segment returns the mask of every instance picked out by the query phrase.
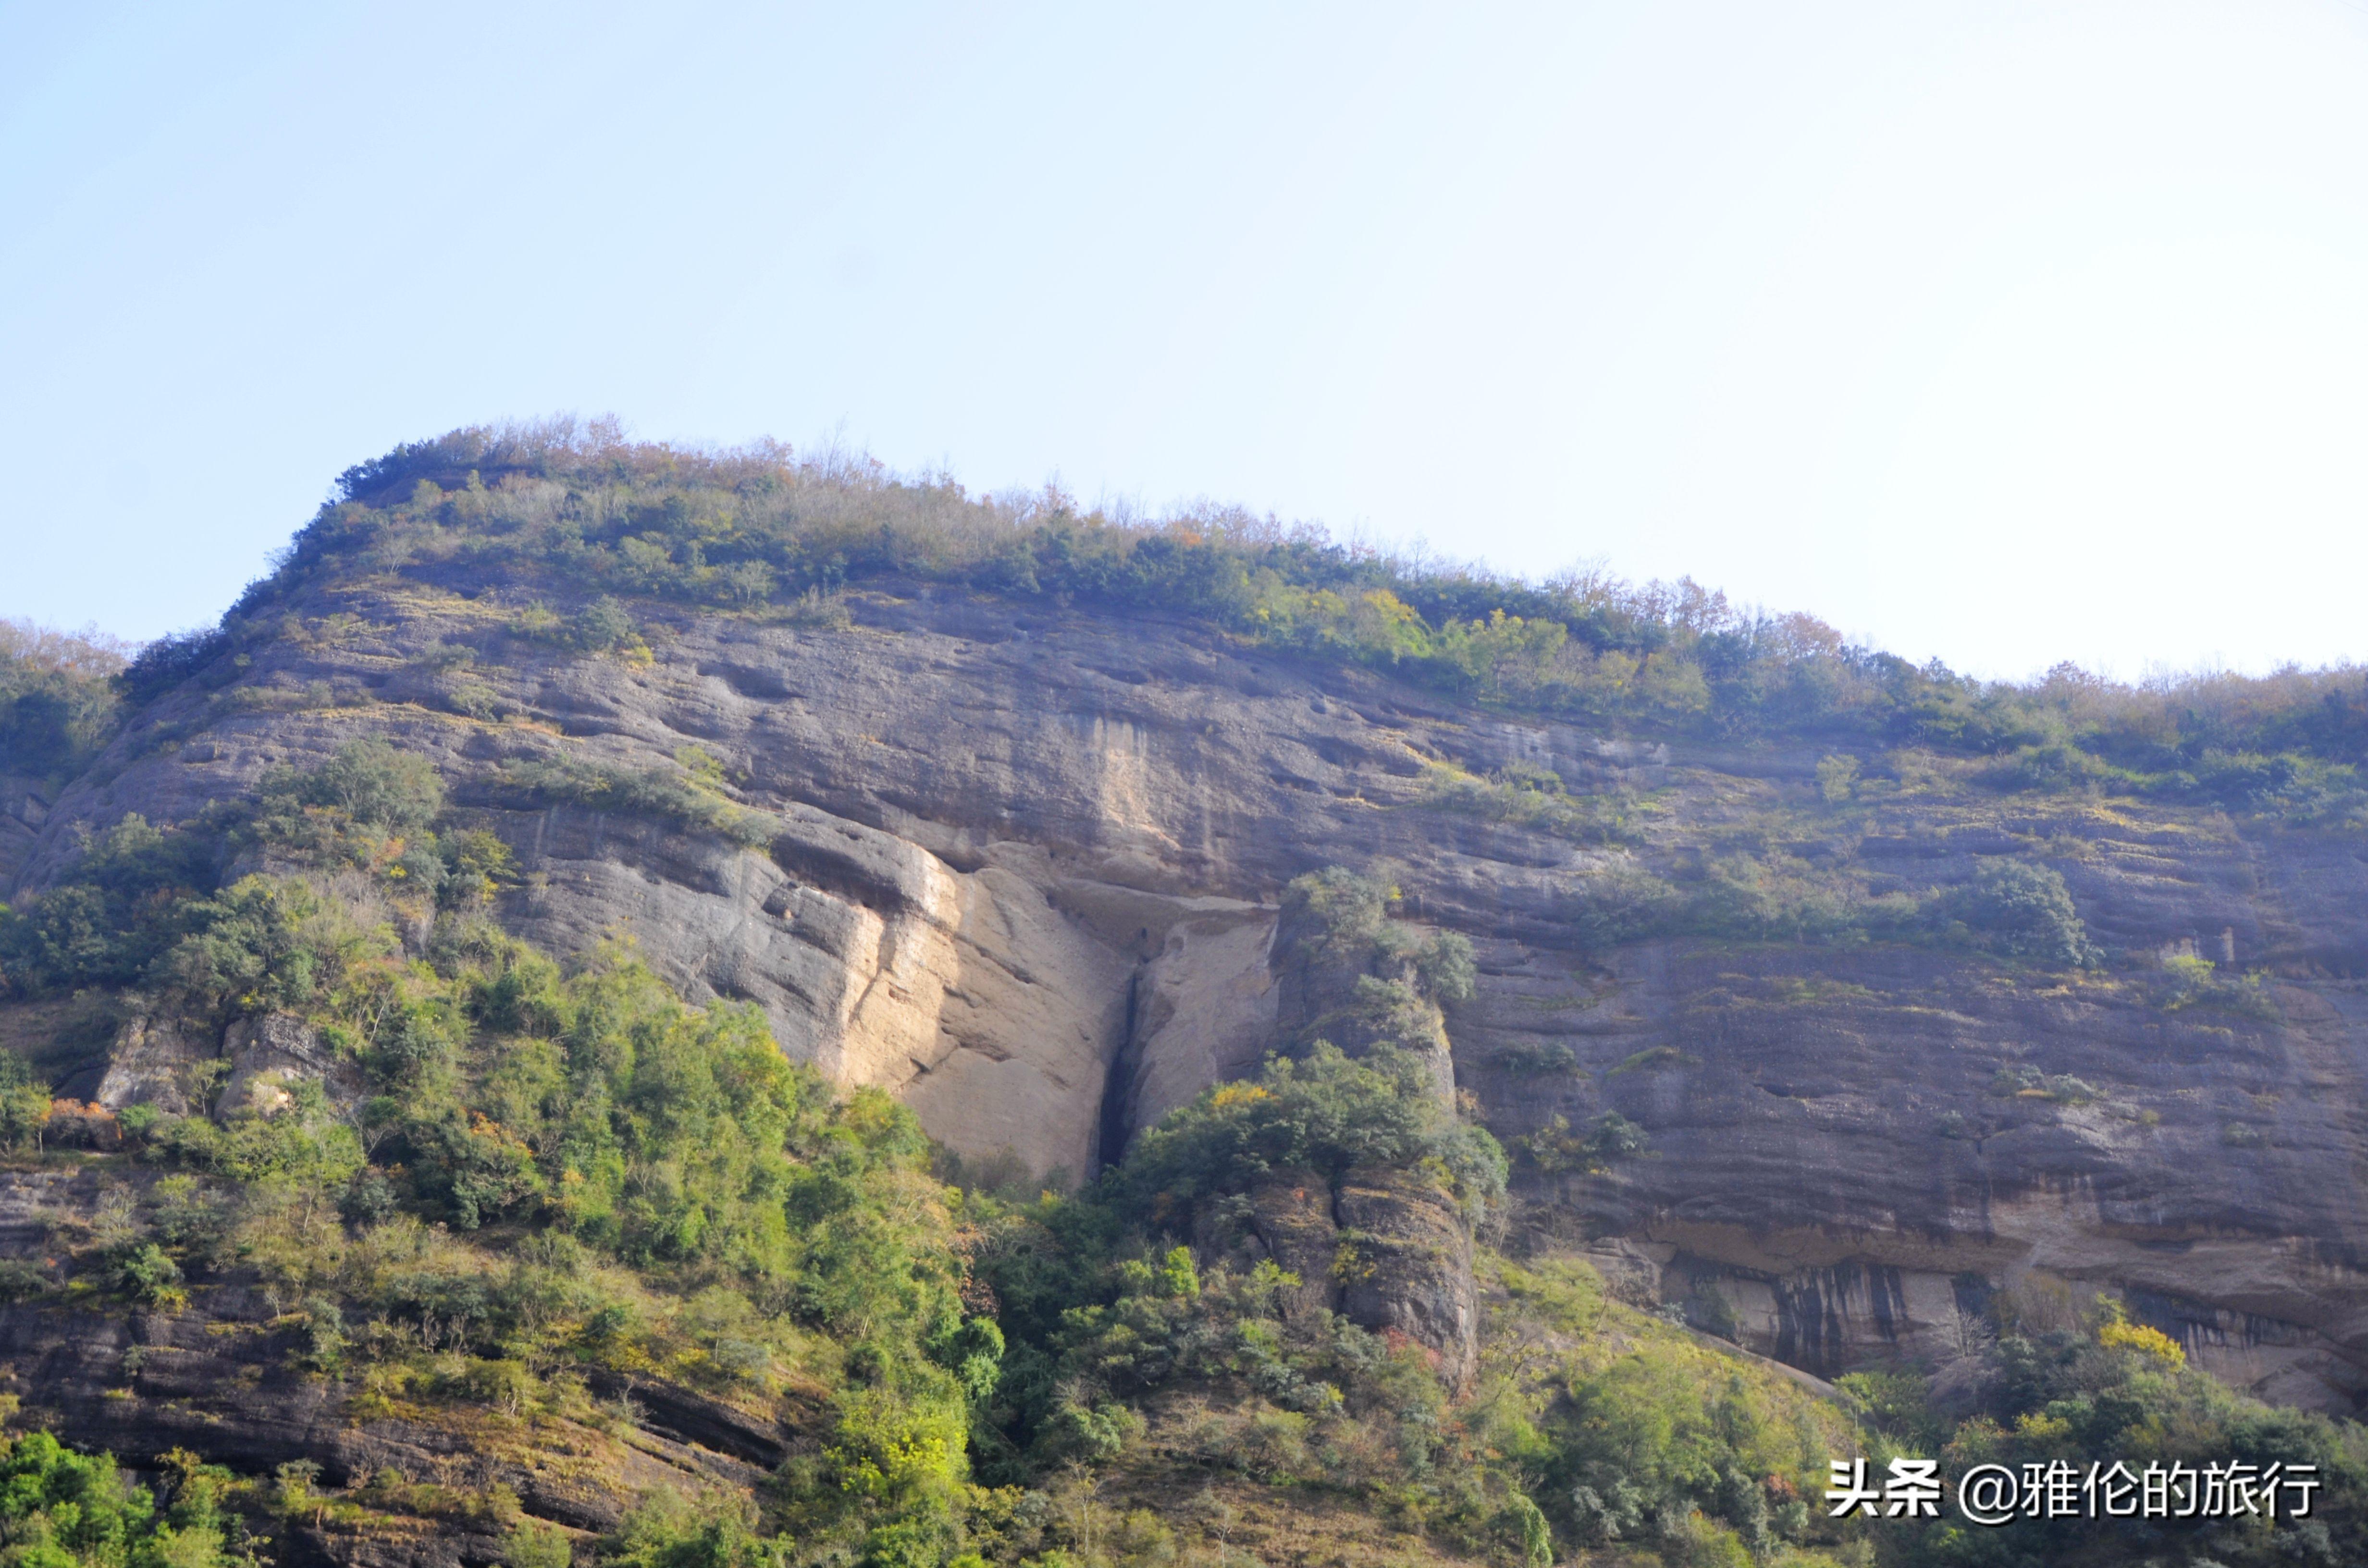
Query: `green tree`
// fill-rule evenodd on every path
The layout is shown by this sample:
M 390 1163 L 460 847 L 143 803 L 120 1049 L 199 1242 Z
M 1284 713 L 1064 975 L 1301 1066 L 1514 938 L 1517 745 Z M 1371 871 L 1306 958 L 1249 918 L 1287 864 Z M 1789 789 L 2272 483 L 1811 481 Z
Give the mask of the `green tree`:
M 2094 967 L 2102 957 L 2089 939 L 2062 875 L 2051 868 L 2002 858 L 1981 865 L 1969 887 L 1962 891 L 1949 906 L 1957 917 L 2003 954 L 2068 967 Z

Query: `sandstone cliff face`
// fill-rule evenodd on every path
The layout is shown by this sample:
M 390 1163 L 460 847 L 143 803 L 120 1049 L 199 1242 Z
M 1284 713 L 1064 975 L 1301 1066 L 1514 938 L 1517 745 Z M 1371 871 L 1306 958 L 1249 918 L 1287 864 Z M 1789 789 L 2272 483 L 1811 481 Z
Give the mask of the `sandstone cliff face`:
M 363 734 L 436 756 L 464 811 L 513 846 L 526 877 L 498 906 L 514 929 L 563 951 L 621 932 L 687 991 L 760 1004 L 787 1049 L 848 1080 L 891 1086 L 952 1147 L 1083 1176 L 1206 1084 L 1245 1072 L 1306 1022 L 1274 941 L 1281 885 L 1306 869 L 1395 862 L 1410 915 L 1475 942 L 1476 993 L 1447 1011 L 1444 1066 L 1508 1143 L 1615 1111 L 1644 1129 L 1645 1147 L 1590 1175 L 1516 1165 L 1530 1222 L 1597 1237 L 1628 1277 L 1754 1348 L 1824 1375 L 1888 1355 L 1941 1355 L 1988 1292 L 2047 1279 L 2120 1290 L 2207 1366 L 2276 1400 L 2351 1408 L 2368 1392 L 2368 1223 L 2360 1178 L 2368 1117 L 2368 844 L 2179 808 L 1991 794 L 1941 770 L 1829 803 L 1814 785 L 1816 751 L 1649 744 L 1458 709 L 1372 675 L 1247 652 L 1189 624 L 1039 613 L 962 595 L 860 596 L 843 631 L 650 610 L 651 665 L 569 656 L 507 635 L 499 601 L 384 583 L 305 603 L 300 624 L 217 690 L 194 683 L 151 704 L 97 768 L 52 800 L 14 784 L 0 844 L 15 890 L 37 889 L 74 854 L 77 832 L 132 812 L 171 822 Z M 1606 880 L 1645 867 L 1681 883 L 1737 845 L 1804 868 L 1847 867 L 1870 888 L 1950 886 L 2001 855 L 2055 866 L 2112 968 L 2069 974 L 1934 947 L 1661 938 L 1608 943 L 1581 915 Z M 653 820 L 528 801 L 497 782 L 504 763 L 562 754 L 632 769 L 664 766 L 688 744 L 721 759 L 739 800 L 780 820 L 762 851 Z M 1625 790 L 1643 841 L 1607 846 L 1429 804 L 1436 765 L 1551 769 L 1575 792 Z M 2270 971 L 2241 1006 L 2176 996 L 2148 964 L 2167 950 Z M 420 659 L 432 644 L 472 648 L 496 718 L 458 714 Z M 171 1042 L 126 1040 L 114 1070 L 131 1075 Z

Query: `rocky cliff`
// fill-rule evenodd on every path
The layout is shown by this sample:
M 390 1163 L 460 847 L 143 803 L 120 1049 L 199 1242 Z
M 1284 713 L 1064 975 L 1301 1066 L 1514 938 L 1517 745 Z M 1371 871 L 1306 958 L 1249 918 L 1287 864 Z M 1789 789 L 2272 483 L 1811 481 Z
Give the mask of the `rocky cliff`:
M 1478 968 L 1468 995 L 1445 1003 L 1442 1074 L 1518 1156 L 1519 1223 L 1590 1244 L 1615 1277 L 1749 1347 L 1822 1375 L 1891 1358 L 1944 1358 L 1994 1293 L 2115 1290 L 2218 1375 L 2281 1402 L 2353 1410 L 2368 1393 L 2368 1218 L 2361 1186 L 2368 1119 L 2368 843 L 2352 833 L 2100 793 L 2006 790 L 1945 756 L 1611 733 L 1455 705 L 1365 668 L 1256 649 L 1190 618 L 1098 612 L 909 582 L 876 581 L 831 615 L 633 606 L 645 653 L 573 653 L 519 630 L 531 582 L 457 566 L 311 586 L 280 607 L 279 631 L 147 700 L 95 765 L 60 787 L 12 780 L 0 888 L 36 892 L 73 862 L 85 833 L 132 814 L 174 824 L 363 735 L 436 758 L 464 816 L 510 845 L 520 876 L 497 896 L 504 924 L 560 953 L 620 931 L 686 993 L 759 1003 L 786 1049 L 844 1081 L 887 1086 L 962 1153 L 1082 1178 L 1206 1085 L 1243 1074 L 1319 1021 L 1278 924 L 1285 882 L 1322 867 L 1389 868 L 1407 918 L 1470 938 Z M 2083 964 L 1850 913 L 1940 906 L 2006 863 L 2056 872 L 2094 954 Z M 687 813 L 622 792 L 551 788 L 553 763 L 581 778 L 694 777 L 734 814 Z M 149 1049 L 135 1025 L 62 1089 L 123 1098 Z M 1416 1200 L 1372 1191 L 1354 1200 L 1376 1210 Z M 1742 904 L 1749 918 L 1674 917 Z

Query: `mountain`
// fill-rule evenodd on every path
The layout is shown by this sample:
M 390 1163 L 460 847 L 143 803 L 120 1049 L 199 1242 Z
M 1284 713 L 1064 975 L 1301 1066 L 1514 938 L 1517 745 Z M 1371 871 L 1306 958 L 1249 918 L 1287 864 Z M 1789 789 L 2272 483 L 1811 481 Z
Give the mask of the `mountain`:
M 459 432 L 363 465 L 215 630 L 164 641 L 112 674 L 106 650 L 18 637 L 6 680 L 0 1038 L 19 1062 L 0 1118 L 21 1153 L 0 1180 L 0 1353 L 28 1429 L 119 1453 L 160 1501 L 123 1550 L 345 1562 L 845 1562 L 1478 1561 L 2288 1562 L 2354 1551 L 2368 1380 L 2367 1045 L 2368 698 L 2356 670 L 2117 687 L 2066 668 L 2019 688 L 1918 667 L 1698 590 L 1422 572 L 1233 513 L 1139 523 L 761 449 L 691 453 L 565 429 Z M 2319 1517 L 2265 1528 L 1826 1519 L 1828 1458 L 2188 1460 L 2320 1464 Z

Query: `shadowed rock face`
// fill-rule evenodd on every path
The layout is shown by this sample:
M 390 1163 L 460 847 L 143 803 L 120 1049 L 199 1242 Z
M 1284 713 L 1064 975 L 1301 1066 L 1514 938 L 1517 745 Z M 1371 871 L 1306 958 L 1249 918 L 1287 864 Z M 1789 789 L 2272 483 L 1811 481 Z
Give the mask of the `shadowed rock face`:
M 1352 1172 L 1335 1200 L 1346 1245 L 1338 1265 L 1343 1316 L 1381 1333 L 1401 1335 L 1440 1356 L 1440 1370 L 1452 1387 L 1464 1385 L 1477 1363 L 1478 1308 L 1469 1231 L 1452 1199 L 1416 1172 Z
M 1336 1191 L 1324 1176 L 1307 1172 L 1281 1172 L 1249 1193 L 1249 1248 L 1296 1276 L 1300 1283 L 1282 1301 L 1287 1317 L 1334 1312 L 1362 1327 L 1425 1348 L 1449 1386 L 1463 1387 L 1477 1364 L 1478 1306 L 1470 1230 L 1455 1200 L 1420 1173 L 1395 1170 L 1353 1170 Z
M 435 756 L 464 812 L 509 841 L 527 877 L 498 906 L 507 925 L 563 952 L 621 931 L 686 991 L 762 1005 L 786 1049 L 846 1079 L 891 1086 L 951 1146 L 1084 1175 L 1207 1083 L 1246 1072 L 1302 1023 L 1274 938 L 1281 886 L 1304 870 L 1395 861 L 1411 915 L 1474 940 L 1477 993 L 1446 1013 L 1453 1080 L 1507 1142 L 1616 1110 L 1645 1130 L 1645 1149 L 1592 1176 L 1515 1166 L 1533 1222 L 1628 1242 L 1622 1267 L 1751 1347 L 1826 1374 L 1884 1356 L 1941 1354 L 1984 1292 L 2037 1278 L 2117 1289 L 2205 1365 L 2274 1399 L 2350 1408 L 2368 1391 L 2368 1217 L 2360 1185 L 2368 1090 L 2368 842 L 2173 807 L 1993 794 L 1952 775 L 1833 805 L 1813 785 L 1817 750 L 1650 744 L 1461 709 L 1367 672 L 1297 665 L 1184 624 L 1030 611 L 962 596 L 862 598 L 846 632 L 650 610 L 654 665 L 569 657 L 506 637 L 495 605 L 411 585 L 324 593 L 302 615 L 352 611 L 345 641 L 276 643 L 219 692 L 190 686 L 151 705 L 99 766 L 52 801 L 12 785 L 0 842 L 17 892 L 38 888 L 74 854 L 77 831 L 135 812 L 171 822 L 363 734 Z M 1966 882 L 1987 857 L 2038 860 L 2059 869 L 2110 968 L 2080 974 L 2007 965 L 1960 948 L 1660 938 L 1604 946 L 1576 915 L 1607 873 L 1644 866 L 1685 885 L 1713 857 L 1750 851 L 1907 891 Z M 564 803 L 535 811 L 493 783 L 505 761 L 558 754 L 643 769 L 694 744 L 723 760 L 738 798 L 781 819 L 768 851 Z M 1426 804 L 1425 767 L 1444 761 L 1481 774 L 1516 763 L 1557 773 L 1574 792 L 1622 789 L 1649 798 L 1636 846 L 1606 848 Z M 507 717 L 490 723 L 436 710 L 411 661 L 435 641 L 472 646 Z M 2245 1005 L 2179 1001 L 2151 961 L 2181 950 L 2271 975 Z M 127 1040 L 126 1074 L 181 1045 Z

